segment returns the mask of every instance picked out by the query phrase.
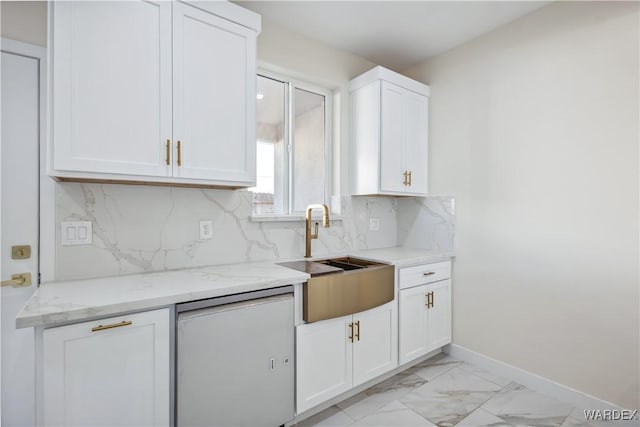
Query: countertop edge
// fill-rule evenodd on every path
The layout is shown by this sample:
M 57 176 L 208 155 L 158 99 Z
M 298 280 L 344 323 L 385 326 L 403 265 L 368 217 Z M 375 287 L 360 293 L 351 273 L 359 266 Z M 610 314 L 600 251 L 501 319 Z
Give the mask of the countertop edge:
M 263 277 L 254 281 L 249 280 L 231 285 L 227 287 L 215 286 L 221 279 L 210 279 L 212 284 L 210 288 L 180 291 L 159 296 L 121 301 L 103 305 L 80 305 L 67 309 L 56 309 L 52 306 L 51 311 L 47 311 L 46 304 L 37 312 L 32 314 L 23 312 L 29 307 L 29 302 L 24 306 L 16 317 L 15 324 L 17 329 L 33 327 L 51 327 L 60 325 L 139 311 L 148 311 L 180 303 L 289 285 L 303 283 L 311 276 L 306 273 L 281 267 L 287 273 L 275 278 Z M 449 260 L 455 257 L 455 252 L 441 252 L 434 250 L 394 247 L 355 251 L 347 251 L 348 256 L 352 256 L 393 265 L 397 268 L 401 268 L 424 264 Z M 253 263 L 239 263 L 234 264 L 185 269 L 184 271 L 212 270 L 234 268 L 245 269 Z M 58 283 L 66 285 L 73 282 L 92 279 L 78 279 L 51 283 L 43 286 L 54 286 Z M 277 265 L 280 260 L 257 263 L 265 265 Z M 147 273 L 133 275 L 143 278 Z M 317 259 L 325 259 L 331 256 L 319 256 Z M 148 274 L 161 274 L 165 272 L 154 272 Z M 124 276 L 113 276 L 118 279 Z M 37 295 L 39 288 L 32 297 Z M 110 278 L 97 278 L 101 280 Z

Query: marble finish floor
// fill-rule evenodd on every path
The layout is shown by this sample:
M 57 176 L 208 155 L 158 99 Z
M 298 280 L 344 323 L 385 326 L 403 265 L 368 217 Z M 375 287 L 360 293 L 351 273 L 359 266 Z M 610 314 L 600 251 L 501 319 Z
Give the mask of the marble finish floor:
M 456 360 L 445 354 L 440 354 L 311 417 L 298 423 L 298 427 L 321 426 L 343 427 L 348 426 L 409 426 L 470 427 L 493 426 L 596 427 L 639 426 L 639 421 L 625 422 L 586 422 L 582 409 L 534 391 L 512 381 L 470 364 Z

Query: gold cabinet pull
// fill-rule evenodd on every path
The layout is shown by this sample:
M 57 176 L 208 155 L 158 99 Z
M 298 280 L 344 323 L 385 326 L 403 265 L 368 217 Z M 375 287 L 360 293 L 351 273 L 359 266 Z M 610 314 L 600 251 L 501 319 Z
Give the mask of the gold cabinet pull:
M 408 171 L 404 171 L 403 176 L 404 177 L 403 181 L 403 185 L 408 185 Z
M 165 147 L 166 151 L 165 156 L 165 162 L 168 167 L 170 165 L 171 149 L 171 144 L 170 139 L 167 139 L 166 142 Z
M 357 329 L 356 336 L 355 334 L 357 341 L 360 341 L 360 321 L 357 321 L 356 323 Z
M 434 307 L 435 299 L 435 295 L 433 291 L 431 293 L 431 307 Z
M 1 281 L 0 286 L 5 287 L 3 286 L 22 287 L 27 287 L 31 285 L 31 273 L 20 273 L 18 274 L 13 274 L 10 280 Z
M 410 171 L 408 171 L 408 186 L 411 186 L 412 184 L 412 172 Z
M 177 142 L 177 165 L 180 166 L 182 165 L 181 148 L 181 142 L 179 139 Z
M 425 305 L 428 309 L 429 307 L 430 301 L 429 297 L 429 293 L 428 292 L 425 294 L 426 300 Z
M 350 330 L 350 333 L 349 338 L 352 343 L 354 342 L 354 326 L 353 322 L 350 322 L 349 326 Z
M 132 325 L 132 321 L 124 321 L 116 323 L 105 325 L 99 325 L 91 329 L 92 332 L 95 332 L 103 330 L 115 328 Z
M 424 271 L 423 276 L 429 276 L 435 274 L 435 272 L 431 271 L 427 272 L 425 272 Z
M 427 299 L 427 303 L 426 304 L 427 308 L 432 308 L 433 306 L 433 292 L 428 292 L 426 295 Z

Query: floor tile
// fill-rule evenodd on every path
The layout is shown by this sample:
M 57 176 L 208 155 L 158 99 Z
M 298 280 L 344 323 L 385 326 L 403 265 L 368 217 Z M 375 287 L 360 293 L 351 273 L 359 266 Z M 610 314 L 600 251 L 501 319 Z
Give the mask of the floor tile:
M 309 427 L 313 426 L 332 427 L 345 427 L 352 424 L 353 420 L 336 406 L 333 406 L 319 413 L 296 424 L 296 427 Z
M 429 381 L 446 372 L 458 366 L 461 362 L 445 354 L 441 354 L 427 360 L 409 369 L 413 372 L 413 373 Z
M 455 425 L 493 396 L 502 388 L 498 385 L 458 368 L 453 368 L 400 399 L 400 402 L 437 425 L 443 427 Z
M 472 413 L 457 424 L 456 427 L 510 427 L 510 425 L 505 422 L 501 419 L 490 413 L 484 410 L 479 408 L 472 412 Z
M 505 421 L 509 424 L 516 426 L 538 426 L 559 427 L 573 410 L 573 406 L 547 396 L 541 394 L 516 383 L 511 383 L 488 401 L 482 405 L 483 409 L 497 416 Z
M 592 427 L 587 422 L 582 420 L 571 417 L 567 417 L 567 418 L 561 426 L 562 427 Z
M 394 401 L 368 416 L 353 424 L 353 426 L 379 427 L 387 427 L 391 426 L 396 427 L 433 427 L 434 425 L 398 401 Z
M 502 377 L 490 371 L 472 364 L 463 362 L 458 366 L 462 369 L 466 371 L 474 374 L 480 377 L 504 387 L 511 383 L 512 380 Z
M 366 390 L 336 405 L 356 421 L 373 413 L 384 406 L 400 398 L 410 392 L 423 385 L 426 380 L 409 372 L 405 371 Z

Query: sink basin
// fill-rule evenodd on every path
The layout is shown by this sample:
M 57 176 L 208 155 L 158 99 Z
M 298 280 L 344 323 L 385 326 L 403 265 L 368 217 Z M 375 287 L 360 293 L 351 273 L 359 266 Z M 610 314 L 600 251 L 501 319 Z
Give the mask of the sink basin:
M 375 263 L 368 261 L 355 258 L 347 257 L 340 258 L 316 261 L 319 263 L 335 267 L 347 271 L 365 268 L 371 266 L 380 265 L 379 263 Z
M 332 259 L 313 261 L 296 261 L 279 264 L 284 266 L 309 273 L 312 277 L 303 285 L 303 319 L 307 322 L 329 319 L 356 313 L 382 305 L 394 299 L 394 266 L 351 257 L 341 257 Z

